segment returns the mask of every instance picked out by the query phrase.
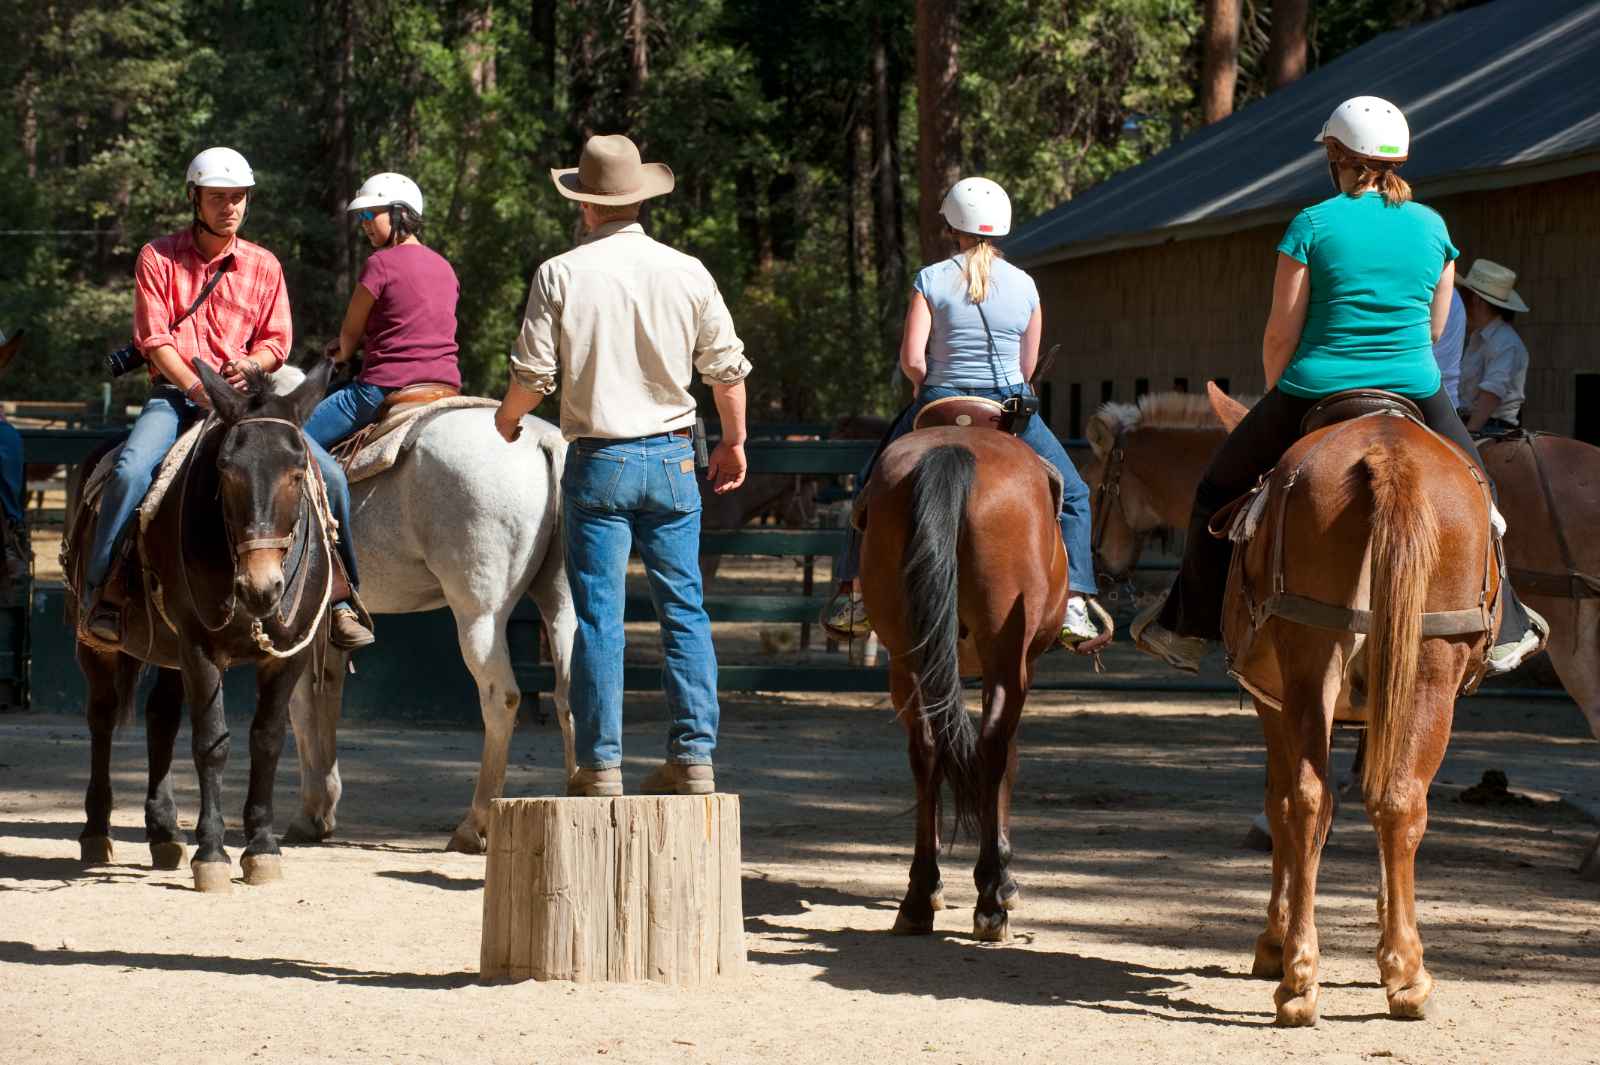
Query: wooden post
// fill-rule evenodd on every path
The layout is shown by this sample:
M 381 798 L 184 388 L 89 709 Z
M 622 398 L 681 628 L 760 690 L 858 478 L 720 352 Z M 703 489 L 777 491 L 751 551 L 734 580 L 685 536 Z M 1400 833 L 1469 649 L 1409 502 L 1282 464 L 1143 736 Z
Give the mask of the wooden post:
M 491 805 L 480 960 L 481 981 L 557 980 L 622 982 L 647 980 L 687 986 L 742 972 L 746 958 L 743 936 L 739 799 L 733 794 L 701 796 L 647 796 L 606 799 L 553 798 L 496 800 Z

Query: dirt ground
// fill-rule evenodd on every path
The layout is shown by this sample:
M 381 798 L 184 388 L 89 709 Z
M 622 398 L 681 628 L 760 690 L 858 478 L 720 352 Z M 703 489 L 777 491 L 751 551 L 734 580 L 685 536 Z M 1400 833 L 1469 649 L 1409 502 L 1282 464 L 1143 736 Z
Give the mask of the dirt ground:
M 480 736 L 462 731 L 348 728 L 342 748 L 346 791 L 336 843 L 286 850 L 286 881 L 217 898 L 195 895 L 186 872 L 150 872 L 142 840 L 143 729 L 120 733 L 115 752 L 117 865 L 84 870 L 75 857 L 89 749 L 79 718 L 33 714 L 0 718 L 0 1061 L 214 1061 L 709 1062 L 1104 1062 L 1277 1060 L 1536 1063 L 1600 1061 L 1594 1018 L 1600 995 L 1600 888 L 1577 881 L 1571 869 L 1597 830 L 1552 795 L 1600 789 L 1600 750 L 1565 701 L 1465 701 L 1419 863 L 1419 916 L 1438 990 L 1434 1018 L 1417 1024 L 1389 1021 L 1373 963 L 1375 849 L 1362 812 L 1348 805 L 1340 812 L 1321 873 L 1322 1025 L 1313 1031 L 1272 1029 L 1271 984 L 1248 978 L 1250 947 L 1263 919 L 1267 857 L 1236 847 L 1262 787 L 1257 723 L 1231 697 L 1041 695 L 1028 705 L 1014 835 L 1023 898 L 1008 946 L 970 940 L 972 848 L 960 845 L 944 864 L 949 903 L 934 936 L 909 940 L 888 934 L 911 852 L 910 787 L 901 733 L 881 698 L 744 696 L 726 699 L 718 783 L 743 797 L 748 975 L 689 992 L 651 985 L 477 984 L 483 860 L 439 851 L 470 793 Z M 517 796 L 556 790 L 561 747 L 553 725 L 517 731 L 507 791 Z M 662 742 L 660 700 L 630 703 L 627 777 L 637 780 Z M 1541 797 L 1529 806 L 1469 807 L 1453 797 L 1490 767 Z M 225 800 L 236 827 L 247 760 L 238 718 Z M 296 804 L 292 751 L 279 775 L 279 827 Z M 177 775 L 186 826 L 196 810 L 194 775 Z

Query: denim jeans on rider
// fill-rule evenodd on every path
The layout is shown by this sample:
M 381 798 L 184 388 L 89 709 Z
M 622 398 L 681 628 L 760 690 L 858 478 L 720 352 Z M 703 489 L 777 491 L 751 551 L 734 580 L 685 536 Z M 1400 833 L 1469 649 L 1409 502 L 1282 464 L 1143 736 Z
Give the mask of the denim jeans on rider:
M 332 392 L 318 404 L 304 426 L 305 435 L 327 450 L 358 430 L 373 422 L 384 399 L 393 389 L 352 380 Z
M 0 418 L 0 506 L 10 527 L 20 529 L 24 523 L 24 450 L 19 431 L 9 423 Z
M 102 496 L 100 516 L 88 556 L 82 602 L 88 610 L 108 575 L 122 536 L 149 488 L 155 472 L 184 429 L 205 412 L 171 385 L 155 385 L 116 461 Z M 342 531 L 349 528 L 349 490 L 342 471 L 326 450 L 313 441 L 307 441 L 327 486 L 330 508 Z M 341 536 L 338 548 L 353 584 L 357 583 L 354 553 L 347 534 Z
M 625 441 L 578 439 L 568 450 L 562 481 L 564 552 L 577 618 L 570 696 L 578 768 L 603 769 L 621 766 L 625 577 L 631 547 L 636 547 L 647 575 L 664 647 L 663 682 L 670 718 L 666 759 L 681 764 L 711 764 L 718 730 L 717 668 L 703 596 L 699 560 L 701 504 L 690 440 L 680 436 L 661 435 Z
M 1059 519 L 1062 536 L 1068 552 L 1070 590 L 1089 596 L 1098 594 L 1092 555 L 1092 530 L 1089 490 L 1062 446 L 1041 415 L 1035 415 L 1020 439 L 1061 473 L 1064 483 L 1062 508 Z M 909 433 L 920 409 L 938 399 L 960 395 L 978 396 L 1002 402 L 1011 396 L 1027 394 L 1027 386 L 1016 385 L 998 389 L 926 386 L 890 430 L 883 446 Z M 852 527 L 847 534 L 846 548 L 837 568 L 836 580 L 852 580 L 859 576 L 861 537 Z M 866 483 L 881 452 L 881 446 L 857 477 L 858 489 Z

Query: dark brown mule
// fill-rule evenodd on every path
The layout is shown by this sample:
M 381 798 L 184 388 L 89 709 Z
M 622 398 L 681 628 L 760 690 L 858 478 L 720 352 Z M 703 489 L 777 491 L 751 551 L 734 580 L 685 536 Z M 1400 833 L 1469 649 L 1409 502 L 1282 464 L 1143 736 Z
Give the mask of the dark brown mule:
M 1378 965 L 1393 1017 L 1422 1017 L 1432 989 L 1415 918 L 1414 860 L 1426 826 L 1428 788 L 1446 752 L 1456 696 L 1480 680 L 1498 609 L 1498 569 L 1489 518 L 1489 494 L 1467 455 L 1409 418 L 1379 414 L 1314 430 L 1290 449 L 1270 476 L 1259 529 L 1235 551 L 1222 622 L 1232 671 L 1253 694 L 1267 744 L 1267 811 L 1273 839 L 1273 876 L 1266 929 L 1256 941 L 1255 975 L 1281 978 L 1275 997 L 1279 1025 L 1314 1025 L 1318 1016 L 1318 941 L 1314 918 L 1317 870 L 1333 807 L 1327 777 L 1329 739 L 1335 719 L 1365 720 L 1371 737 L 1363 776 L 1367 811 L 1378 836 L 1380 860 Z M 1215 392 L 1219 416 L 1231 429 L 1246 408 Z
M 974 912 L 974 935 L 983 940 L 1007 939 L 1008 913 L 1019 897 L 1010 872 L 1010 800 L 1017 763 L 1016 732 L 1038 656 L 1055 644 L 1068 599 L 1067 564 L 1045 465 L 1027 446 L 1010 435 L 986 429 L 941 427 L 914 431 L 886 448 L 864 493 L 866 520 L 862 548 L 862 595 L 881 642 L 890 654 L 890 695 L 909 736 L 909 753 L 918 799 L 916 843 L 909 884 L 894 926 L 898 933 L 929 933 L 943 899 L 938 861 L 942 781 L 950 784 L 957 824 L 977 828 L 980 848 L 974 876 L 979 896 Z M 960 676 L 979 672 L 983 680 L 983 713 L 977 728 L 965 708 Z
M 140 664 L 158 666 L 157 682 L 146 703 L 149 771 L 145 810 L 146 832 L 155 868 L 177 869 L 186 855 L 178 827 L 170 771 L 181 706 L 189 704 L 201 798 L 192 871 L 197 890 L 224 891 L 231 887 L 231 866 L 223 844 L 221 781 L 230 745 L 222 698 L 223 670 L 244 662 L 256 665 L 258 700 L 250 731 L 250 778 L 244 812 L 245 847 L 242 866 L 246 883 L 261 883 L 281 877 L 279 848 L 272 831 L 272 788 L 287 723 L 288 698 L 321 642 L 333 574 L 325 511 L 300 426 L 324 393 L 332 364 L 324 360 L 290 396 L 242 395 L 206 366 L 195 364 L 216 413 L 151 517 L 138 560 L 126 563 L 128 588 L 123 641 L 118 649 L 100 648 L 79 628 L 76 594 L 67 595 L 69 621 L 78 633 L 77 658 L 88 685 L 87 713 L 92 742 L 92 764 L 80 844 L 82 860 L 99 865 L 112 859 L 110 757 L 113 727 L 129 713 Z M 95 519 L 86 512 L 81 520 L 71 513 L 68 576 L 77 587 Z M 93 459 L 79 470 L 79 482 L 91 471 Z

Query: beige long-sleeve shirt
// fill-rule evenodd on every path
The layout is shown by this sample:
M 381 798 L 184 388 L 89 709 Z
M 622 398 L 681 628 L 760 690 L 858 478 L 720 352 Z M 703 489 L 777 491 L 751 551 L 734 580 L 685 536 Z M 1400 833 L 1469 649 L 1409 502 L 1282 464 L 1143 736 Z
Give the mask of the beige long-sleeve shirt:
M 577 247 L 542 264 L 533 280 L 523 324 L 511 356 L 511 375 L 521 386 L 546 395 L 561 390 L 560 423 L 565 438 L 627 439 L 667 432 L 693 424 L 696 405 L 688 390 L 696 370 L 708 385 L 736 383 L 752 370 L 725 303 L 711 275 L 698 260 L 650 238 L 638 223 L 618 221 L 600 226 Z

